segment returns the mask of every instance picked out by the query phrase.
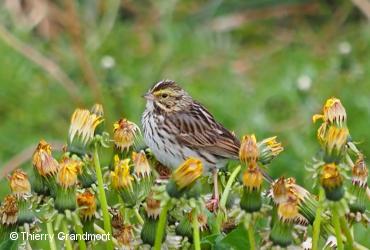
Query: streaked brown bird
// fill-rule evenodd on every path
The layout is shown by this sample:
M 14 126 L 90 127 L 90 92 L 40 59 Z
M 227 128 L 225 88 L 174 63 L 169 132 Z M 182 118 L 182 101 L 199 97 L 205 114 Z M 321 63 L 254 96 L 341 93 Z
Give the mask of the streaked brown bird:
M 206 108 L 196 101 L 184 90 L 172 80 L 164 80 L 155 84 L 144 96 L 147 101 L 146 108 L 142 117 L 142 123 L 144 134 L 144 140 L 159 162 L 171 168 L 176 168 L 189 157 L 194 157 L 198 158 L 202 161 L 205 171 L 212 171 L 214 179 L 214 201 L 217 207 L 218 200 L 217 177 L 217 170 L 225 165 L 228 159 L 238 159 L 240 143 L 238 139 L 220 123 L 216 121 L 212 114 L 208 112 Z

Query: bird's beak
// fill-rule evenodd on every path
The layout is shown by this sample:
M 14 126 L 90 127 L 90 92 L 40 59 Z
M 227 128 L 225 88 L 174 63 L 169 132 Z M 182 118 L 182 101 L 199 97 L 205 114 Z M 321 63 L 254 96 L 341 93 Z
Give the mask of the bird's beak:
M 153 101 L 154 99 L 154 95 L 150 93 L 147 93 L 142 96 L 147 100 L 149 100 Z

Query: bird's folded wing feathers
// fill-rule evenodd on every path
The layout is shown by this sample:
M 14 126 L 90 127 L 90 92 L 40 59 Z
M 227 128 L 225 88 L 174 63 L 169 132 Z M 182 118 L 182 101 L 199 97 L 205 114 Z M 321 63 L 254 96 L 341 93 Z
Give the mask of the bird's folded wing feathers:
M 174 117 L 172 125 L 176 127 L 179 133 L 176 136 L 177 140 L 182 143 L 191 148 L 199 150 L 204 150 L 219 157 L 230 158 L 237 158 L 240 144 L 237 138 L 214 119 L 212 115 L 200 105 L 196 104 L 191 110 L 186 112 L 191 112 L 191 115 L 184 113 L 179 113 Z

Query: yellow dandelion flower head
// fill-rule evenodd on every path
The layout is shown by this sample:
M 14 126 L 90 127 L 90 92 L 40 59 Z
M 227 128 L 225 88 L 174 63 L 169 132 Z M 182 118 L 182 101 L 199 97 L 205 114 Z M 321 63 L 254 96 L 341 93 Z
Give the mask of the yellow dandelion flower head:
M 323 187 L 327 189 L 332 189 L 342 185 L 343 179 L 336 164 L 334 163 L 328 163 L 323 166 L 320 175 L 320 182 Z
M 94 215 L 96 211 L 96 204 L 95 195 L 91 192 L 88 190 L 85 191 L 85 192 L 78 194 L 77 199 L 77 203 L 80 208 L 81 208 L 79 211 L 80 216 L 85 219 L 91 219 Z
M 45 140 L 41 140 L 38 145 L 33 155 L 32 159 L 32 163 L 33 165 L 37 170 L 40 175 L 45 177 L 54 175 L 58 172 L 59 168 L 59 164 L 58 163 L 53 157 L 51 153 L 51 145 L 46 142 Z
M 71 118 L 71 122 L 69 130 L 69 142 L 73 142 L 76 137 L 78 137 L 82 144 L 86 145 L 91 142 L 94 136 L 95 131 L 96 127 L 104 121 L 103 117 L 94 113 L 91 113 L 89 110 L 85 109 L 76 109 L 73 114 Z
M 294 196 L 290 196 L 288 200 L 278 205 L 278 215 L 281 220 L 285 222 L 291 222 L 295 220 L 296 220 L 299 215 L 298 201 Z
M 60 169 L 58 173 L 57 180 L 58 184 L 62 186 L 63 188 L 67 188 L 72 187 L 77 184 L 78 179 L 78 175 L 82 172 L 83 163 L 81 160 L 72 158 L 64 157 L 66 158 L 63 158 L 60 164 Z
M 340 100 L 334 97 L 328 99 L 323 107 L 322 114 L 317 114 L 313 116 L 313 122 L 315 122 L 320 119 L 327 123 L 334 124 L 341 126 L 345 125 L 347 117 L 345 109 L 342 104 Z
M 118 155 L 115 155 L 114 160 L 114 171 L 112 171 L 110 175 L 111 177 L 111 183 L 113 188 L 115 189 L 128 188 L 132 189 L 132 182 L 134 179 L 130 173 L 130 159 L 126 159 L 122 160 L 119 159 Z
M 189 158 L 184 162 L 173 172 L 172 177 L 179 189 L 182 189 L 194 183 L 198 178 L 202 176 L 203 172 L 203 165 L 201 161 L 199 159 L 191 157 L 192 158 Z
M 31 186 L 29 181 L 28 176 L 25 172 L 20 169 L 16 169 L 9 178 L 9 182 L 10 188 L 13 193 L 13 194 L 18 195 L 28 194 L 31 193 Z
M 138 132 L 139 134 L 140 132 L 139 127 L 134 123 L 125 119 L 121 119 L 115 123 L 114 124 L 114 132 L 113 136 L 114 142 L 116 147 L 122 151 L 126 150 L 131 147 L 134 143 Z
M 244 186 L 251 190 L 259 190 L 262 184 L 263 178 L 261 171 L 260 172 L 259 168 L 251 167 L 253 168 L 248 167 L 243 174 L 243 182 Z

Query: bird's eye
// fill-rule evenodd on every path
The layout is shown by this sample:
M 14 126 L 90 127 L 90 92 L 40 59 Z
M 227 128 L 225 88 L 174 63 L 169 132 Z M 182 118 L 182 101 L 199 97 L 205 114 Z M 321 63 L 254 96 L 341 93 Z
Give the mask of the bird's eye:
M 167 98 L 168 96 L 168 94 L 164 93 L 162 94 L 161 95 L 162 98 Z

